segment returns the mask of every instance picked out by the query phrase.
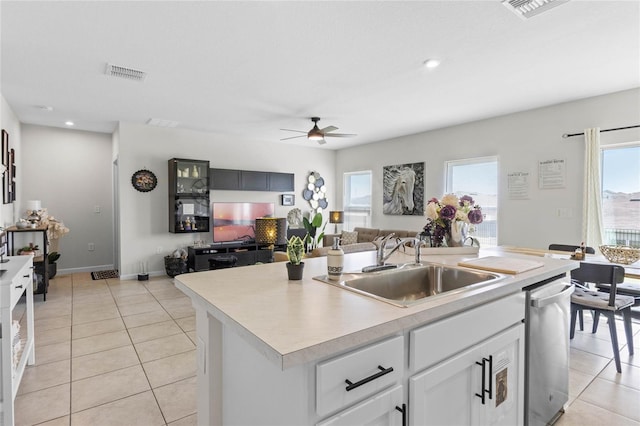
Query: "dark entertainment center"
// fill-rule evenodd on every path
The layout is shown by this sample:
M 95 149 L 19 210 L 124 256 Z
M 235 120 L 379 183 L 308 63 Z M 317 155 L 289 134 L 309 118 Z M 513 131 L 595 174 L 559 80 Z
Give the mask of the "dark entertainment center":
M 286 245 L 269 247 L 257 244 L 254 239 L 255 215 L 266 217 L 273 214 L 273 203 L 269 212 L 259 205 L 269 203 L 239 203 L 211 202 L 209 190 L 259 191 L 289 192 L 294 190 L 294 173 L 268 172 L 210 168 L 208 161 L 173 158 L 168 161 L 169 183 L 169 233 L 189 233 L 212 232 L 214 243 L 207 245 L 187 247 L 187 271 L 206 271 L 219 265 L 230 266 L 244 266 L 273 261 L 273 251 L 285 251 Z M 240 205 L 237 211 L 222 211 L 225 204 L 230 208 L 234 204 Z

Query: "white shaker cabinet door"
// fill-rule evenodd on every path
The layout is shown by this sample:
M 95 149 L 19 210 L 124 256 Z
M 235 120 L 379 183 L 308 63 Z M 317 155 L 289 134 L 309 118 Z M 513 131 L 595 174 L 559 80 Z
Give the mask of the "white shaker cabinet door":
M 523 325 L 517 325 L 484 342 L 470 348 L 409 379 L 409 423 L 413 425 L 473 425 L 477 424 L 490 425 L 519 425 L 523 423 L 523 364 L 524 358 L 523 347 Z

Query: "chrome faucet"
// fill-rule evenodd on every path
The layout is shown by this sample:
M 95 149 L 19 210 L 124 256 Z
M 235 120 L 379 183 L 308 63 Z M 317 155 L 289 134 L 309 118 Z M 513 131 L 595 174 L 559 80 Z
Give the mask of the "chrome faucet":
M 377 266 L 382 266 L 391 254 L 399 248 L 399 245 L 395 246 L 389 253 L 385 255 L 385 249 L 387 244 L 389 240 L 395 236 L 395 233 L 391 233 L 383 237 L 375 239 L 373 242 L 376 246 L 377 250 L 376 262 Z

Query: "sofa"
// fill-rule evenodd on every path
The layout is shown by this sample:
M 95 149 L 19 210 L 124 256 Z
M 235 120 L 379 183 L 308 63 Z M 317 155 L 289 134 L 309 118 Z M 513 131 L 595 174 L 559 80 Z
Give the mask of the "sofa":
M 419 231 L 395 230 L 382 230 L 374 228 L 355 227 L 353 231 L 344 231 L 338 234 L 325 234 L 323 239 L 322 247 L 316 248 L 306 255 L 306 257 L 319 257 L 326 256 L 328 251 L 330 250 L 336 237 L 341 237 L 341 248 L 345 254 L 366 251 L 376 251 L 376 246 L 373 242 L 376 238 L 385 236 L 394 233 L 394 237 L 400 238 L 415 237 Z M 274 255 L 274 261 L 287 261 L 286 253 L 277 251 Z

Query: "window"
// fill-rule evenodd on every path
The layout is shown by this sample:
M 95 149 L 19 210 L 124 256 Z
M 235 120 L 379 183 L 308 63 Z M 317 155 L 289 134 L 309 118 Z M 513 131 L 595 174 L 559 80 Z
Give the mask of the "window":
M 475 226 L 472 236 L 478 239 L 482 247 L 497 246 L 497 205 L 498 183 L 498 166 L 497 157 L 484 157 L 472 159 L 451 161 L 445 162 L 446 174 L 446 193 L 455 193 L 458 197 L 469 194 L 482 208 L 484 219 L 482 223 Z
M 355 227 L 370 227 L 371 215 L 372 183 L 372 171 L 360 171 L 358 172 L 352 172 L 344 173 L 344 197 L 343 201 L 344 215 L 344 229 L 352 229 Z
M 602 209 L 604 232 L 604 244 L 629 245 L 640 248 L 640 143 L 602 147 Z

